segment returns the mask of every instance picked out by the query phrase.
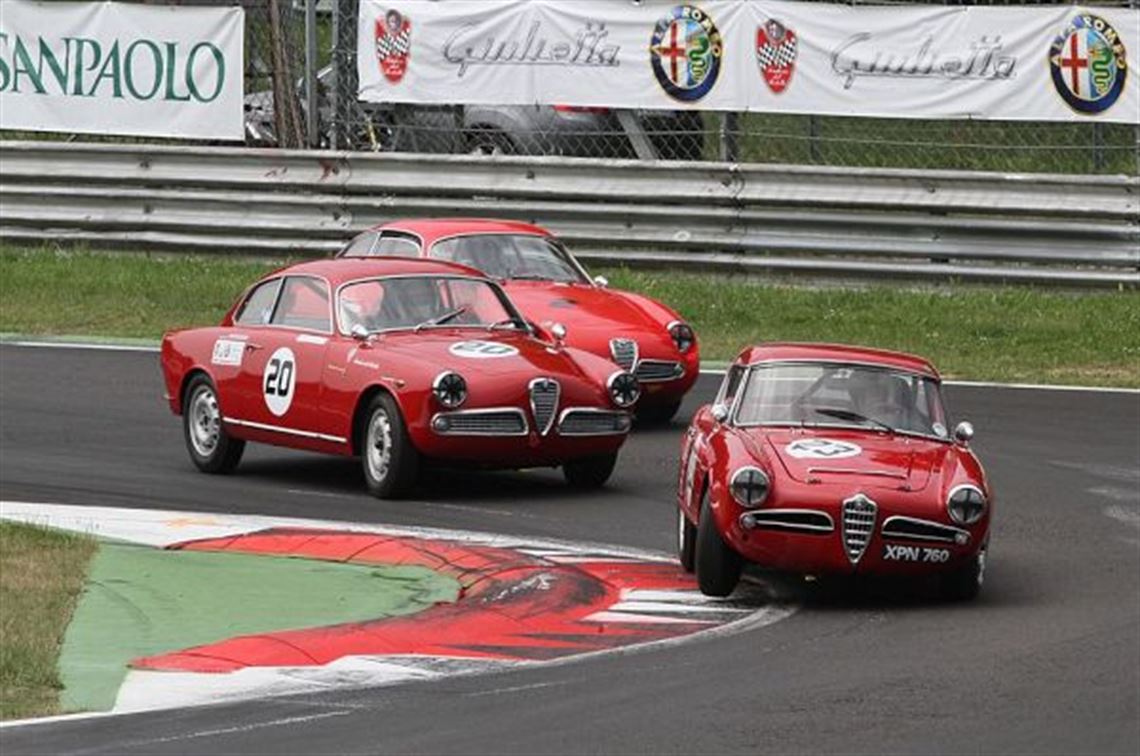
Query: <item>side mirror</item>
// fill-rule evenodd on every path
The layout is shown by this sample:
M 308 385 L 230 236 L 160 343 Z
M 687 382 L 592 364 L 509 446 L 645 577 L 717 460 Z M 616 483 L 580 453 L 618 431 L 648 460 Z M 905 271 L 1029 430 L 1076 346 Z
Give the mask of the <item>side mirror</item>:
M 953 433 L 955 440 L 964 446 L 969 444 L 974 436 L 974 427 L 969 421 L 963 421 L 956 426 Z
M 550 332 L 553 336 L 556 342 L 560 345 L 564 342 L 567 334 L 567 329 L 563 324 L 555 322 L 550 327 Z
M 609 284 L 608 280 L 605 276 L 598 275 L 593 278 L 593 283 L 597 286 L 601 288 L 607 288 Z
M 713 418 L 719 423 L 723 423 L 728 420 L 729 413 L 729 409 L 723 404 L 718 403 L 712 406 L 710 412 Z
M 370 339 L 370 331 L 361 324 L 357 323 L 352 326 L 350 330 L 350 335 L 356 340 L 364 342 L 368 342 Z

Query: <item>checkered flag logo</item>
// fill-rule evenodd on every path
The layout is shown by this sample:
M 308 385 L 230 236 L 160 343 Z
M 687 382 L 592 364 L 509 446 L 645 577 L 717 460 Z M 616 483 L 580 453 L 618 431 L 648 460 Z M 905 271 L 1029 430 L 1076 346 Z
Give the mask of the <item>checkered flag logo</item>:
M 400 32 L 393 37 L 386 33 L 377 39 L 376 44 L 376 49 L 378 57 L 382 60 L 394 55 L 403 56 L 407 56 L 410 50 L 410 28 L 405 26 Z
M 777 94 L 783 91 L 790 82 L 798 50 L 798 40 L 795 32 L 773 19 L 757 29 L 757 44 L 756 48 L 757 60 L 763 76 L 770 89 Z
M 411 41 L 411 21 L 395 9 L 391 9 L 375 21 L 375 47 L 377 58 L 382 75 L 392 84 L 397 84 L 403 79 L 409 64 Z

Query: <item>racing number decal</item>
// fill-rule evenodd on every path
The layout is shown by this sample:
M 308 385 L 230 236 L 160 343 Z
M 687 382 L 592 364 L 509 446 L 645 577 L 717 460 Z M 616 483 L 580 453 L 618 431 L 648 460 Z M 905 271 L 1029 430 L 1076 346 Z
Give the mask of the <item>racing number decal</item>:
M 294 353 L 287 347 L 282 347 L 274 352 L 266 365 L 262 383 L 263 394 L 267 406 L 274 415 L 279 417 L 285 415 L 293 400 L 295 383 L 296 361 Z
M 450 353 L 458 357 L 473 359 L 489 359 L 516 356 L 519 352 L 513 345 L 485 341 L 473 340 L 452 344 L 449 349 Z

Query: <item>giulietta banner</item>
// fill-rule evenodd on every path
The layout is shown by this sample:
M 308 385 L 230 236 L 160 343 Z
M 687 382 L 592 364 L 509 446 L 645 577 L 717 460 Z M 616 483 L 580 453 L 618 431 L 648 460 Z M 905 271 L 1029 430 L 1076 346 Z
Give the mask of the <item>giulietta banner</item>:
M 242 8 L 155 6 L 122 3 L 38 2 L 3 0 L 0 9 L 0 129 L 117 134 L 202 139 L 241 140 L 243 136 L 244 12 Z
M 1098 120 L 1140 124 L 1140 80 L 1135 71 L 1140 43 L 1140 10 L 1070 6 L 979 7 L 975 6 L 856 6 L 758 0 L 712 0 L 695 4 L 647 0 L 637 4 L 612 0 L 361 0 L 358 33 L 359 96 L 368 101 L 434 104 L 553 105 L 772 112 L 910 118 L 946 118 L 1057 121 Z

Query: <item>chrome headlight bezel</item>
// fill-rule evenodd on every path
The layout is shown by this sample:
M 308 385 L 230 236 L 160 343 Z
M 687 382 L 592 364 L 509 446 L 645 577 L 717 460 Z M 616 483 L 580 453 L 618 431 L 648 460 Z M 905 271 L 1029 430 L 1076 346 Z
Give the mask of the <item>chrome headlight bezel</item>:
M 695 332 L 690 325 L 682 321 L 671 321 L 666 328 L 676 347 L 680 353 L 684 354 L 691 350 L 696 343 L 696 339 Z
M 729 490 L 734 500 L 742 507 L 749 509 L 753 509 L 762 505 L 767 499 L 771 489 L 770 479 L 765 471 L 755 465 L 746 465 L 737 469 L 730 478 Z
M 955 523 L 961 525 L 971 525 L 976 523 L 984 517 L 988 509 L 988 501 L 986 496 L 980 488 L 973 484 L 961 484 L 953 488 L 947 497 L 946 506 L 949 517 Z
M 432 383 L 432 394 L 440 405 L 448 409 L 454 409 L 459 407 L 466 401 L 468 394 L 468 388 L 465 380 L 462 375 L 454 371 L 444 371 L 435 377 Z
M 617 406 L 624 409 L 633 406 L 641 396 L 640 384 L 635 375 L 629 371 L 619 370 L 610 375 L 606 382 L 607 391 L 612 402 Z

